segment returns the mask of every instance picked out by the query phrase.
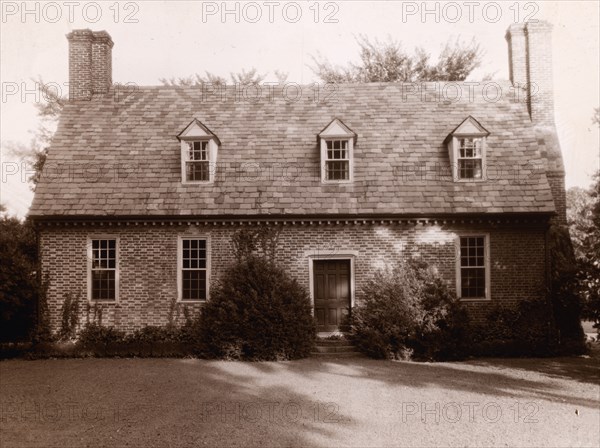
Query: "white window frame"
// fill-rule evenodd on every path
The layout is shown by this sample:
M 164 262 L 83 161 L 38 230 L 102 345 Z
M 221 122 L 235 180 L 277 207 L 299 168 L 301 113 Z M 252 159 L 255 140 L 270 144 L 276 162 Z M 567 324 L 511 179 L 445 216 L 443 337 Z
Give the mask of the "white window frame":
M 216 175 L 216 170 L 217 144 L 214 138 L 209 136 L 210 137 L 181 137 L 181 168 L 182 184 L 212 184 Z M 188 162 L 193 162 L 189 157 L 189 145 L 194 142 L 208 142 L 207 152 L 208 160 L 207 159 L 208 167 L 208 180 L 188 180 L 186 166 Z
M 182 303 L 186 304 L 193 303 L 205 303 L 209 300 L 210 294 L 211 259 L 211 243 L 209 235 L 200 234 L 198 235 L 179 235 L 177 243 L 177 297 L 178 303 Z M 206 274 L 206 300 L 185 300 L 182 298 L 183 294 L 183 277 L 182 273 L 183 269 L 183 240 L 192 240 L 190 239 L 201 240 L 206 240 L 206 266 L 205 270 Z
M 89 303 L 94 303 L 113 304 L 119 302 L 120 290 L 120 239 L 117 235 L 103 234 L 98 235 L 88 235 L 87 240 L 87 299 Z M 106 299 L 101 300 L 97 299 L 93 299 L 92 294 L 93 280 L 92 282 L 93 258 L 93 240 L 115 240 L 115 299 L 112 300 Z
M 321 179 L 322 183 L 331 184 L 344 184 L 353 182 L 353 172 L 354 160 L 353 153 L 354 139 L 352 136 L 344 135 L 327 135 L 320 138 L 321 168 Z M 334 162 L 336 161 L 340 162 L 344 161 L 348 161 L 349 169 L 349 174 L 348 179 L 327 179 L 327 162 Z M 347 145 L 348 159 L 329 159 L 328 156 L 327 141 L 346 141 Z
M 491 300 L 491 274 L 490 251 L 490 238 L 489 233 L 479 232 L 481 233 L 461 233 L 456 236 L 455 244 L 456 262 L 456 293 L 461 301 L 487 301 Z M 485 297 L 468 297 L 464 298 L 461 296 L 462 292 L 461 255 L 461 237 L 484 237 L 484 258 L 485 280 Z
M 487 167 L 486 158 L 486 135 L 470 134 L 468 135 L 456 135 L 452 136 L 451 145 L 451 151 L 453 162 L 452 164 L 453 178 L 455 182 L 481 182 L 486 180 Z M 477 160 L 480 158 L 478 157 L 469 158 L 460 156 L 460 139 L 481 139 L 481 170 L 482 174 L 480 178 L 460 178 L 460 167 L 459 160 Z

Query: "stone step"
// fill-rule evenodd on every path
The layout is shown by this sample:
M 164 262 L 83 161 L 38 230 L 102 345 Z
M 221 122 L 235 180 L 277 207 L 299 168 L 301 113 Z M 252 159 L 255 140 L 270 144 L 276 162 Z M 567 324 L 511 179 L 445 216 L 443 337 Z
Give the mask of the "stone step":
M 315 352 L 322 353 L 339 353 L 352 352 L 356 351 L 355 347 L 347 344 L 343 345 L 323 345 L 317 344 L 315 347 Z
M 358 352 L 354 351 L 350 352 L 329 353 L 323 352 L 315 352 L 311 353 L 311 356 L 315 357 L 319 357 L 340 358 L 357 357 L 361 357 L 365 356 Z
M 316 345 L 332 345 L 330 346 L 339 345 L 350 345 L 349 341 L 345 339 L 317 339 L 316 341 Z

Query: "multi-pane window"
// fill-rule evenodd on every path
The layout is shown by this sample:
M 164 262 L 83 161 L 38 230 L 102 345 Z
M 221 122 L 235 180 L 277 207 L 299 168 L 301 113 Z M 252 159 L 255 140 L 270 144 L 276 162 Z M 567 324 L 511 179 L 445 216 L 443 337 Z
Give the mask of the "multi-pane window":
M 341 180 L 350 180 L 350 160 L 349 141 L 346 139 L 328 139 L 326 142 L 326 155 L 325 168 L 326 180 L 330 181 Z
M 483 139 L 471 137 L 469 138 L 459 138 L 458 175 L 459 179 L 482 179 L 483 162 L 482 153 Z
M 116 239 L 91 239 L 91 300 L 116 300 L 117 253 L 117 243 Z
M 460 236 L 460 294 L 461 298 L 486 298 L 487 294 L 486 275 L 486 236 Z
M 205 140 L 193 141 L 187 142 L 188 148 L 188 156 L 185 163 L 186 181 L 210 181 L 209 160 L 209 141 Z
M 181 300 L 186 301 L 202 301 L 206 300 L 207 292 L 207 243 L 206 239 L 194 238 L 183 238 L 181 248 L 182 252 L 181 257 Z

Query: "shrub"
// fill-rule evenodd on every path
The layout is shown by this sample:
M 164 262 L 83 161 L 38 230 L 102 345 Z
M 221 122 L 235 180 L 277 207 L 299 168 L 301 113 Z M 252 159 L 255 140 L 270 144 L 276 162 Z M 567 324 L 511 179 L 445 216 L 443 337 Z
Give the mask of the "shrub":
M 90 350 L 94 353 L 101 356 L 106 355 L 109 348 L 116 345 L 125 343 L 125 333 L 112 327 L 106 327 L 96 323 L 88 323 L 79 334 L 78 345 L 85 350 Z
M 561 344 L 565 343 L 572 348 L 580 347 L 576 351 L 580 352 L 585 351 L 585 335 L 581 326 L 582 300 L 578 291 L 579 287 L 577 265 L 571 240 L 567 228 L 555 225 L 550 228 L 548 235 L 550 258 L 550 273 L 551 279 L 550 291 L 551 305 L 553 313 L 553 321 L 556 327 L 557 335 Z
M 497 305 L 487 312 L 483 321 L 472 325 L 470 349 L 471 354 L 478 356 L 547 356 L 557 353 L 559 348 L 556 330 L 554 323 L 552 306 L 548 301 L 540 299 L 522 300 L 516 307 L 509 307 Z
M 253 360 L 276 360 L 301 358 L 309 354 L 314 344 L 315 330 L 308 293 L 282 269 L 267 258 L 250 254 L 246 254 L 231 266 L 211 291 L 211 298 L 204 306 L 199 320 L 196 350 L 201 357 Z
M 452 358 L 461 357 L 468 324 L 468 317 L 466 311 L 435 271 L 424 262 L 419 260 L 410 260 L 405 262 L 400 262 L 394 267 L 376 272 L 366 283 L 361 292 L 357 305 L 353 310 L 350 319 L 350 338 L 360 351 L 374 358 L 404 359 L 410 357 L 430 359 Z
M 34 227 L 29 220 L 22 222 L 14 217 L 0 216 L 0 342 L 12 342 L 28 340 L 35 328 L 36 316 L 36 305 L 40 291 L 40 284 L 36 270 L 37 266 L 37 244 Z
M 179 339 L 179 333 L 178 328 L 170 326 L 163 327 L 157 326 L 146 326 L 126 336 L 125 341 L 131 343 L 142 343 L 153 344 L 167 342 L 177 342 Z

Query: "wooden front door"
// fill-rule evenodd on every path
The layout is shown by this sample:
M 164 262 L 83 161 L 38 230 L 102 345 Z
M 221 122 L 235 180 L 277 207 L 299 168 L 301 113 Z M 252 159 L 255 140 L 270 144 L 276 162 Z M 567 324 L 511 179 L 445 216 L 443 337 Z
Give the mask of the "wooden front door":
M 351 305 L 350 270 L 350 260 L 314 260 L 314 307 L 315 317 L 317 321 L 317 330 L 325 332 L 334 331 L 338 330 L 343 318 L 349 311 Z

